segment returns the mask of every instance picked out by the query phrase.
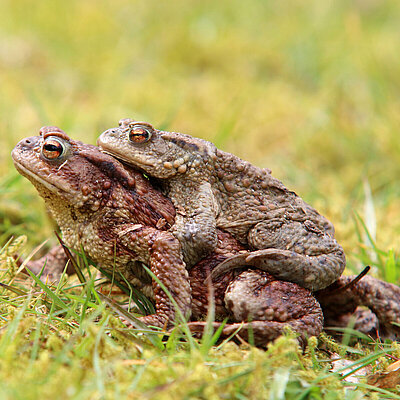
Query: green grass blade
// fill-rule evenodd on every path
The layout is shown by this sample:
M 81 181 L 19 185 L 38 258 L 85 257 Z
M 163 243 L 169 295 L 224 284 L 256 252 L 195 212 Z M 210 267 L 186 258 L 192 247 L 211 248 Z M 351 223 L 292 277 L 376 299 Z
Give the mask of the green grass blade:
M 184 332 L 186 336 L 191 349 L 193 350 L 197 347 L 194 340 L 187 322 L 186 318 L 183 314 L 175 300 L 171 294 L 165 286 L 151 270 L 143 264 L 143 267 L 151 277 L 151 278 L 157 282 L 157 283 L 168 297 L 175 309 L 176 314 L 177 318 L 177 323 L 179 323 L 183 332 Z
M 28 269 L 26 269 L 31 277 L 36 283 L 48 296 L 53 302 L 52 305 L 57 306 L 62 310 L 67 312 L 74 317 L 78 319 L 79 318 L 75 311 L 72 309 L 66 304 L 44 283 L 32 272 Z

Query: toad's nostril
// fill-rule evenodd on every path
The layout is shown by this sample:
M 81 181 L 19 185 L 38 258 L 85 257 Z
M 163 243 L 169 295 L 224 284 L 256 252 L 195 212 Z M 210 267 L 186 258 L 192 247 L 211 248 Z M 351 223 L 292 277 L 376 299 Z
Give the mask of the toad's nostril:
M 31 141 L 28 139 L 26 139 L 25 142 L 27 144 L 31 144 Z

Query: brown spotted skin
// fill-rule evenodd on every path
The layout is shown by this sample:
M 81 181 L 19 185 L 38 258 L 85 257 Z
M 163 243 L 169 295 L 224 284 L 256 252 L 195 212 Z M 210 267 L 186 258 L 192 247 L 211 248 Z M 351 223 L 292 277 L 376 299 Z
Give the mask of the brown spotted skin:
M 172 200 L 177 210 L 176 221 L 171 231 L 179 240 L 182 246 L 185 260 L 189 268 L 217 247 L 217 228 L 227 231 L 253 252 L 245 256 L 234 257 L 222 264 L 213 274 L 221 273 L 244 264 L 263 269 L 277 278 L 293 282 L 312 290 L 319 290 L 334 282 L 342 274 L 346 262 L 342 247 L 335 241 L 333 225 L 293 192 L 289 190 L 267 170 L 259 168 L 231 154 L 217 149 L 212 143 L 183 134 L 158 130 L 147 123 L 126 119 L 120 121 L 120 126 L 106 131 L 98 138 L 98 145 L 105 151 L 160 180 L 165 192 Z M 142 133 L 135 137 L 137 131 Z

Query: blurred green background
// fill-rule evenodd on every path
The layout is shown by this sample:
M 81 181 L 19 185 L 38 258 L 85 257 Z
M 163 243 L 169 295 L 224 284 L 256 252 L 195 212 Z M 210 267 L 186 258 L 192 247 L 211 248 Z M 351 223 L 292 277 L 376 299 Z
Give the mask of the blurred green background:
M 158 127 L 192 134 L 212 141 L 218 146 L 260 166 L 271 168 L 274 174 L 334 222 L 339 241 L 343 243 L 351 261 L 360 248 L 353 212 L 363 217 L 381 250 L 398 249 L 400 225 L 399 201 L 400 145 L 399 129 L 400 119 L 400 3 L 396 1 L 362 0 L 354 1 L 300 1 L 176 0 L 171 2 L 118 0 L 59 1 L 0 0 L 0 237 L 3 243 L 10 235 L 27 233 L 32 246 L 51 236 L 52 226 L 46 219 L 43 204 L 29 183 L 18 176 L 12 165 L 10 151 L 19 139 L 37 134 L 42 125 L 58 125 L 74 138 L 93 143 L 102 131 L 117 124 L 120 118 L 131 117 L 148 121 Z

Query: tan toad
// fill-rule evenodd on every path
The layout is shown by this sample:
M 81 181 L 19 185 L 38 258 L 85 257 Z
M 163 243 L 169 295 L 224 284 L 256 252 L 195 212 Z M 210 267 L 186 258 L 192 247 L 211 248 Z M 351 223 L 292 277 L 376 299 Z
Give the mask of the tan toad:
M 189 267 L 216 248 L 218 227 L 232 234 L 239 242 L 253 250 L 250 254 L 238 255 L 221 264 L 216 271 L 220 273 L 234 266 L 252 265 L 265 270 L 277 278 L 293 282 L 312 290 L 322 289 L 335 281 L 343 272 L 345 265 L 345 257 L 342 247 L 335 241 L 333 225 L 293 192 L 289 190 L 267 170 L 259 168 L 231 154 L 217 149 L 212 143 L 183 134 L 158 130 L 148 123 L 125 119 L 120 121 L 120 126 L 106 131 L 99 137 L 98 144 L 104 151 L 143 171 L 151 177 L 158 178 L 167 196 L 171 198 L 177 210 L 176 219 L 171 231 L 179 240 L 183 248 L 184 258 Z

